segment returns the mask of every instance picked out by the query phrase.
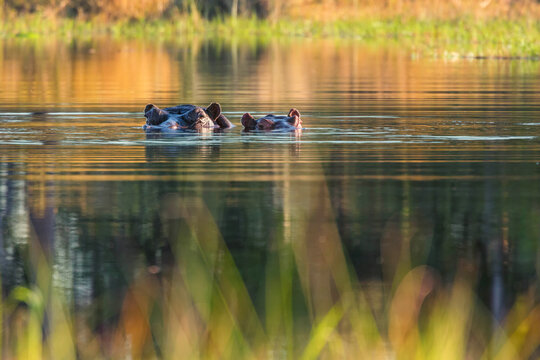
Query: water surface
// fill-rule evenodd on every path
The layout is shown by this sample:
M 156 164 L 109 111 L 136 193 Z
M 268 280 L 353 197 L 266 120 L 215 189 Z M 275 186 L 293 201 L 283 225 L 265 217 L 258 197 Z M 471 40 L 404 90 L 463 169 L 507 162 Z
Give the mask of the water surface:
M 428 265 L 449 282 L 465 262 L 476 268 L 476 295 L 499 320 L 522 294 L 536 302 L 540 231 L 540 89 L 538 61 L 445 59 L 415 58 L 396 47 L 373 48 L 354 41 L 298 40 L 262 43 L 150 43 L 102 39 L 86 42 L 36 44 L 17 40 L 3 42 L 0 63 L 0 262 L 4 289 L 32 283 L 35 276 L 25 264 L 36 240 L 53 265 L 53 282 L 78 309 L 104 303 L 97 318 L 108 319 L 136 275 L 153 265 L 163 270 L 171 263 L 187 260 L 171 255 L 184 240 L 176 227 L 186 215 L 182 211 L 205 214 L 198 226 L 191 226 L 191 235 L 205 237 L 205 224 L 215 224 L 257 309 L 264 308 L 267 273 L 284 245 L 306 240 L 309 252 L 295 252 L 298 266 L 306 266 L 317 274 L 311 307 L 323 302 L 328 279 L 321 263 L 327 242 L 342 248 L 357 278 L 370 291 L 374 312 L 384 307 L 377 299 L 389 292 L 402 266 Z M 204 105 L 217 101 L 237 127 L 220 133 L 144 134 L 142 109 L 149 102 L 162 107 L 184 103 Z M 243 133 L 240 123 L 241 114 L 286 113 L 292 106 L 300 110 L 306 128 L 296 132 Z

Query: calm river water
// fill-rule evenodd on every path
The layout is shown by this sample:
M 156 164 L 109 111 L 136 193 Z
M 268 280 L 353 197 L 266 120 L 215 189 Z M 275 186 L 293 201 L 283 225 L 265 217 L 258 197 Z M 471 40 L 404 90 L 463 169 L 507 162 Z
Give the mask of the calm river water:
M 52 270 L 51 281 L 75 311 L 94 309 L 93 323 L 111 322 L 119 311 L 128 287 L 144 272 L 166 274 L 168 267 L 192 261 L 184 254 L 194 251 L 193 239 L 205 244 L 218 238 L 219 255 L 230 254 L 257 311 L 264 312 L 272 271 L 283 271 L 283 252 L 291 248 L 292 283 L 303 289 L 297 296 L 308 310 L 324 309 L 339 280 L 331 276 L 334 265 L 325 263 L 326 254 L 340 251 L 351 273 L 366 290 L 373 312 L 384 311 L 383 300 L 406 270 L 425 264 L 445 283 L 450 283 L 463 268 L 473 275 L 475 295 L 496 318 L 501 320 L 518 299 L 525 296 L 536 305 L 540 264 L 540 65 L 537 61 L 444 59 L 419 58 L 396 46 L 373 47 L 353 41 L 295 40 L 262 42 L 219 42 L 159 43 L 105 40 L 61 42 L 4 41 L 0 54 L 0 262 L 4 294 L 17 285 L 29 286 L 39 280 L 36 253 L 44 254 Z M 162 107 L 187 103 L 205 105 L 216 101 L 237 127 L 221 133 L 146 134 L 142 129 L 144 106 L 150 102 Z M 242 114 L 285 113 L 294 106 L 301 112 L 305 128 L 295 133 L 244 133 L 240 124 Z M 188 265 L 186 272 L 199 271 Z

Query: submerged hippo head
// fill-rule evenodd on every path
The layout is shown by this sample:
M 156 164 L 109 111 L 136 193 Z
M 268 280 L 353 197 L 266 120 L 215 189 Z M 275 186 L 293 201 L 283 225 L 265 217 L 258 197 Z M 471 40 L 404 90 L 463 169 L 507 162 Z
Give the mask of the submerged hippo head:
M 302 122 L 299 111 L 293 108 L 289 112 L 287 116 L 282 116 L 270 114 L 263 117 L 259 119 L 255 119 L 251 114 L 247 113 L 244 114 L 241 121 L 242 124 L 246 130 L 254 130 L 256 129 L 263 130 L 284 129 L 282 130 L 302 129 Z
M 178 107 L 172 108 L 161 109 L 152 104 L 146 105 L 144 112 L 146 119 L 146 127 L 152 129 L 161 129 L 165 128 L 174 129 L 190 129 L 197 130 L 212 129 L 216 127 L 215 122 L 221 115 L 221 106 L 217 103 L 212 103 L 205 109 L 201 107 L 192 105 L 183 105 Z

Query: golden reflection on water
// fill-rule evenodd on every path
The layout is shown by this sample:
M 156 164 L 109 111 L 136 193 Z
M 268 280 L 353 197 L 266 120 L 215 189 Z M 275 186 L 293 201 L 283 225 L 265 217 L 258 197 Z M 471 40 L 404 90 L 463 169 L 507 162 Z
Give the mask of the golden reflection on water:
M 156 45 L 133 42 L 124 44 L 106 40 L 79 44 L 75 41 L 71 44 L 53 41 L 41 43 L 10 41 L 3 44 L 4 54 L 0 66 L 3 85 L 1 92 L 3 107 L 14 108 L 18 111 L 29 111 L 28 107 L 48 110 L 52 107 L 72 108 L 76 105 L 82 106 L 86 104 L 98 108 L 124 103 L 133 96 L 137 99 L 151 99 L 155 91 L 166 91 L 178 88 L 181 80 L 178 74 L 178 70 L 165 51 L 158 51 Z
M 134 41 L 119 42 L 104 39 L 68 44 L 53 41 L 42 44 L 12 40 L 3 44 L 4 54 L 0 61 L 0 70 L 3 84 L 0 94 L 4 110 L 15 108 L 19 111 L 40 108 L 89 109 L 128 108 L 138 111 L 148 102 L 157 102 L 162 105 L 190 102 L 203 103 L 216 100 L 228 104 L 250 104 L 256 110 L 292 102 L 308 105 L 315 101 L 325 101 L 325 106 L 334 103 L 358 110 L 358 103 L 364 105 L 371 102 L 382 111 L 384 105 L 436 108 L 454 101 L 454 106 L 503 104 L 521 103 L 539 99 L 538 84 L 533 80 L 539 69 L 535 62 L 520 61 L 450 60 L 416 59 L 396 48 L 374 48 L 351 41 L 332 41 L 328 40 L 272 42 L 267 45 L 218 44 L 197 42 L 169 44 L 157 41 L 153 43 Z M 512 93 L 517 86 L 520 90 Z
M 322 354 L 388 354 L 406 357 L 413 348 L 425 354 L 446 354 L 449 333 L 455 351 L 480 356 L 493 338 L 483 332 L 493 319 L 482 310 L 482 326 L 472 326 L 474 280 L 493 287 L 479 291 L 498 301 L 513 299 L 514 289 L 499 283 L 505 273 L 532 287 L 537 286 L 537 229 L 540 147 L 538 62 L 526 61 L 488 61 L 417 59 L 395 48 L 371 48 L 354 41 L 291 41 L 261 44 L 126 42 L 103 39 L 86 42 L 36 44 L 25 41 L 4 41 L 0 67 L 0 193 L 0 220 L 11 255 L 23 244 L 52 246 L 54 270 L 73 277 L 73 283 L 59 286 L 87 301 L 85 309 L 97 302 L 119 317 L 118 324 L 107 325 L 109 314 L 97 314 L 95 321 L 103 330 L 88 329 L 90 358 L 132 351 L 132 355 L 159 342 L 172 354 L 203 354 L 226 357 L 232 332 L 240 332 L 255 344 L 252 354 L 265 354 L 306 343 L 296 338 L 296 330 L 305 337 L 321 321 L 335 321 L 336 333 L 324 335 L 335 340 Z M 206 104 L 218 100 L 236 125 L 243 113 L 282 113 L 297 106 L 307 127 L 300 133 L 242 133 L 240 126 L 223 133 L 144 134 L 142 110 L 148 101 L 163 106 L 185 103 Z M 157 282 L 158 261 L 168 245 L 179 266 Z M 163 309 L 163 339 L 150 337 L 151 304 Z M 456 275 L 455 286 L 446 288 L 434 270 L 423 265 L 430 259 L 443 274 Z M 538 303 L 533 290 L 524 296 L 523 317 Z M 258 305 L 249 303 L 250 297 L 263 302 L 266 334 L 262 335 Z M 421 305 L 430 316 L 426 332 L 421 331 Z M 492 303 L 493 318 L 501 319 L 503 305 Z M 295 313 L 294 301 L 305 301 L 306 314 Z M 307 347 L 303 355 L 316 354 L 317 343 Z M 480 342 L 468 347 L 469 334 Z M 127 344 L 123 336 L 136 338 L 135 344 Z M 118 286 L 115 277 L 127 279 Z
M 27 192 L 61 189 L 71 182 L 83 195 L 88 182 L 261 182 L 342 180 L 409 181 L 512 179 L 537 180 L 537 173 L 512 173 L 511 169 L 495 175 L 473 171 L 474 164 L 533 164 L 538 161 L 540 126 L 536 126 L 540 88 L 538 63 L 531 61 L 452 60 L 416 58 L 396 47 L 371 47 L 352 40 L 271 41 L 267 43 L 163 42 L 118 41 L 104 38 L 88 41 L 34 43 L 26 40 L 5 40 L 0 61 L 0 146 L 2 163 L 16 166 L 6 176 L 11 179 L 29 181 Z M 149 101 L 163 107 L 182 103 L 207 104 L 213 101 L 220 101 L 227 116 L 239 126 L 222 134 L 185 134 L 176 136 L 146 137 L 141 128 L 143 121 L 142 110 Z M 242 134 L 239 122 L 242 113 L 283 113 L 292 107 L 300 108 L 306 129 L 294 134 Z M 339 164 L 339 170 L 321 175 L 320 168 Z M 45 114 L 27 114 L 42 110 Z

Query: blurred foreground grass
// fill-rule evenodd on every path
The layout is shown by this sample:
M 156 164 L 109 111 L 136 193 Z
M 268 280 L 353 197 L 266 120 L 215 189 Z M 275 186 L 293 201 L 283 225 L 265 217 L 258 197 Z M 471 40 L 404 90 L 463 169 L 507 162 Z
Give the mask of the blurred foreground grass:
M 369 18 L 345 20 L 323 21 L 304 19 L 282 19 L 275 21 L 254 17 L 244 18 L 219 17 L 209 20 L 196 15 L 180 15 L 172 19 L 146 20 L 119 20 L 112 22 L 97 19 L 91 20 L 82 20 L 66 18 L 47 18 L 41 15 L 24 15 L 5 20 L 0 25 L 0 37 L 5 39 L 14 38 L 33 38 L 37 41 L 46 37 L 55 37 L 68 41 L 106 35 L 119 39 L 141 39 L 147 41 L 183 41 L 190 38 L 232 39 L 239 41 L 255 38 L 262 40 L 272 38 L 349 38 L 368 43 L 379 43 L 396 42 L 407 48 L 416 55 L 451 58 L 458 57 L 513 57 L 540 58 L 540 22 L 535 17 L 504 19 L 493 18 L 481 19 L 466 17 L 451 19 L 422 19 L 398 17 L 388 18 Z
M 414 228 L 406 198 L 399 221 L 390 223 L 383 236 L 381 254 L 389 261 L 382 264 L 382 281 L 364 282 L 359 280 L 342 246 L 326 186 L 321 184 L 310 188 L 298 187 L 287 193 L 283 221 L 276 221 L 276 238 L 268 252 L 265 275 L 260 279 L 262 285 L 262 305 L 250 294 L 210 212 L 199 197 L 186 198 L 169 193 L 162 202 L 160 212 L 161 226 L 171 240 L 170 248 L 173 261 L 149 266 L 135 276 L 124 296 L 117 299 L 119 312 L 103 323 L 93 321 L 94 307 L 74 309 L 53 283 L 53 271 L 36 235 L 29 247 L 29 272 L 34 274 L 34 286 L 16 287 L 2 300 L 2 355 L 11 359 L 185 358 L 269 358 L 314 359 L 318 358 L 419 359 L 525 359 L 538 355 L 540 332 L 536 325 L 540 319 L 540 306 L 536 304 L 532 293 L 520 296 L 503 319 L 496 319 L 475 294 L 479 273 L 472 261 L 462 260 L 452 280 L 443 280 L 435 270 L 424 265 L 414 266 L 411 259 L 413 233 L 426 231 Z

